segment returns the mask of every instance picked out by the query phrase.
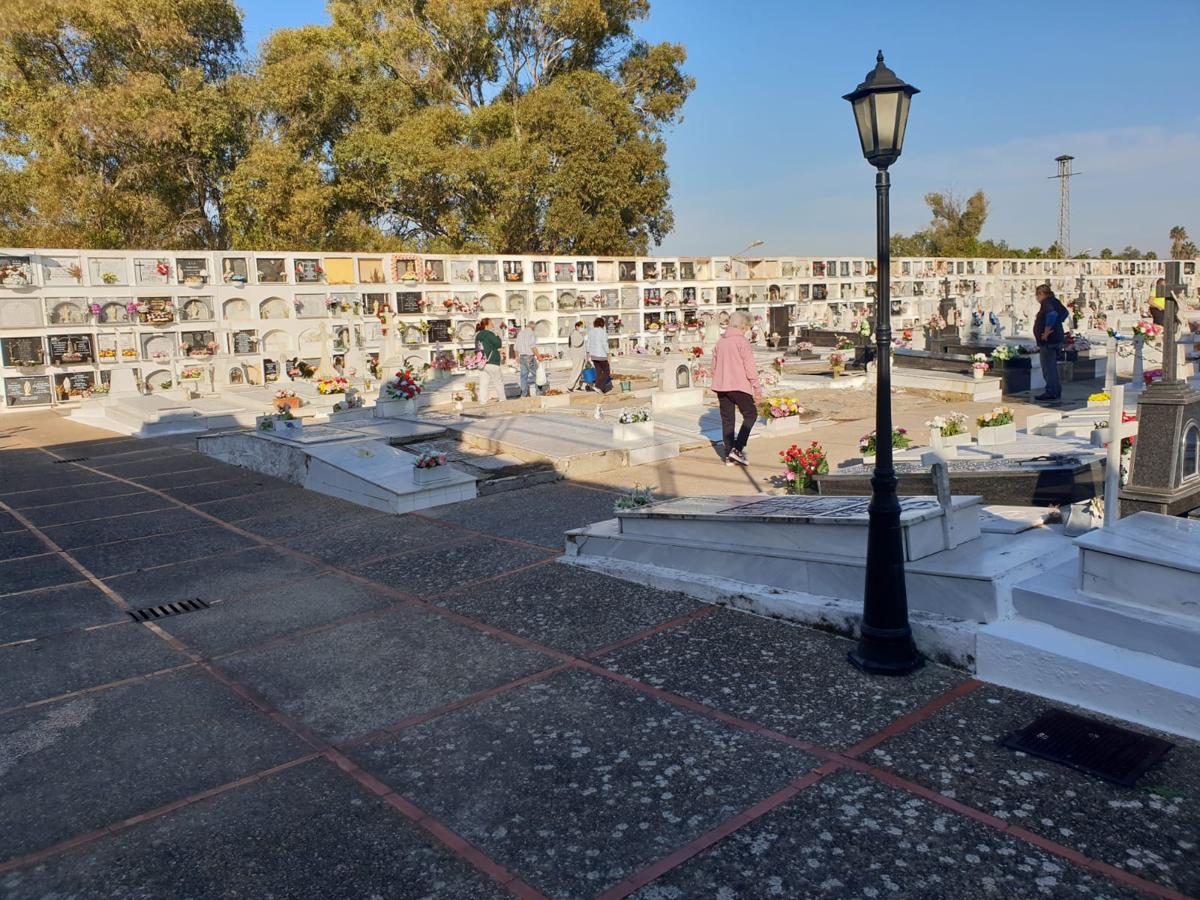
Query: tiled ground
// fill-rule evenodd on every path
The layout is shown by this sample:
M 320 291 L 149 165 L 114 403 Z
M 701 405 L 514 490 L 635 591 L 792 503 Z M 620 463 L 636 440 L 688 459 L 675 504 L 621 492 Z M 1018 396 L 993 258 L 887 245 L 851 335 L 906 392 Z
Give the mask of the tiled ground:
M 843 639 L 719 609 L 553 562 L 564 531 L 610 515 L 612 492 L 563 482 L 404 517 L 380 515 L 200 457 L 177 445 L 105 437 L 57 419 L 20 416 L 22 428 L 0 429 L 0 897 L 152 897 L 645 897 L 1111 897 L 1200 895 L 1200 747 L 1183 742 L 1133 790 L 1004 751 L 997 740 L 1052 704 L 978 684 L 934 664 L 909 679 L 871 679 L 847 666 Z M 212 606 L 149 626 L 132 623 L 125 609 L 196 597 Z

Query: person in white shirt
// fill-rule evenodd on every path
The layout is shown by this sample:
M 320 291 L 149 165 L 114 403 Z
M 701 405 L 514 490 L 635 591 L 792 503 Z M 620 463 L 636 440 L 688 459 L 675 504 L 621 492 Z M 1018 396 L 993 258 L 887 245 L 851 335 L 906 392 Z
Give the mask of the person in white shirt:
M 586 346 L 587 356 L 591 361 L 596 370 L 595 387 L 603 393 L 608 393 L 612 388 L 611 371 L 608 356 L 608 338 L 603 317 L 597 317 L 587 335 Z
M 529 397 L 531 387 L 536 388 L 536 375 L 538 363 L 537 334 L 528 319 L 523 325 L 516 338 L 515 347 L 519 362 L 519 378 L 520 396 Z
M 586 357 L 585 345 L 587 337 L 583 321 L 577 321 L 568 338 L 568 358 L 571 364 L 571 369 L 568 383 L 573 386 L 568 389 L 574 391 L 574 386 L 578 381 L 582 371 Z

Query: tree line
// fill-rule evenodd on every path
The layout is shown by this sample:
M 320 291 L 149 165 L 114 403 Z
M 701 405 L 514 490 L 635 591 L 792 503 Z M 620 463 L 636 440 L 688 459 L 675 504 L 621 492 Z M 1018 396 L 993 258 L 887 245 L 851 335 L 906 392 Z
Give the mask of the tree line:
M 241 10 L 230 0 L 27 0 L 0 20 L 0 244 L 30 246 L 373 250 L 417 248 L 442 252 L 643 253 L 672 229 L 664 137 L 693 87 L 682 45 L 641 41 L 633 26 L 649 14 L 649 0 L 329 0 L 330 24 L 277 30 L 252 59 L 245 50 Z
M 1035 246 L 1027 248 L 1011 247 L 1006 241 L 980 238 L 991 205 L 983 191 L 977 191 L 969 197 L 964 198 L 951 192 L 930 192 L 923 198 L 933 216 L 927 228 L 908 235 L 896 233 L 891 237 L 891 254 L 896 257 L 1026 258 L 1064 258 L 1063 249 L 1055 242 L 1045 248 Z M 1173 226 L 1169 232 L 1172 259 L 1192 259 L 1200 256 L 1200 251 L 1189 238 L 1184 226 Z M 1074 258 L 1090 258 L 1127 260 L 1158 259 L 1155 251 L 1142 251 L 1130 244 L 1120 251 L 1104 248 L 1097 253 L 1076 254 Z

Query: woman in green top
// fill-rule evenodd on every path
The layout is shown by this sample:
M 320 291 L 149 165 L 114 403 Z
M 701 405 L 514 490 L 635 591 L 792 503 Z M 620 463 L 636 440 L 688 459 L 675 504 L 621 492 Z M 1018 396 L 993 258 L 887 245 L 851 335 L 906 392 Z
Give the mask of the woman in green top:
M 498 401 L 505 401 L 505 390 L 502 378 L 501 366 L 503 341 L 490 329 L 491 319 L 485 317 L 478 323 L 476 333 L 476 350 L 484 356 L 484 365 L 480 371 L 480 382 L 478 392 L 478 399 L 481 404 L 486 404 L 493 389 Z

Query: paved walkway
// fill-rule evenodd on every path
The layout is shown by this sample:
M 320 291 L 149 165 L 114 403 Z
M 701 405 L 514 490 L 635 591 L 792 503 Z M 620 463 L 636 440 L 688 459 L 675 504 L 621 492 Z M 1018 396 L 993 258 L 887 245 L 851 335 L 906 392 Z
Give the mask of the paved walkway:
M 46 414 L 0 418 L 0 897 L 623 897 L 1175 897 L 1200 894 L 1200 747 L 1183 742 L 1136 789 L 1123 789 L 1002 749 L 997 741 L 1053 704 L 979 683 L 935 664 L 906 679 L 871 679 L 848 667 L 840 637 L 741 614 L 556 564 L 562 530 L 610 516 L 613 494 L 600 486 L 558 483 L 402 518 L 378 515 L 213 461 L 175 445 L 107 437 Z M 137 625 L 129 610 L 197 599 L 209 607 Z

